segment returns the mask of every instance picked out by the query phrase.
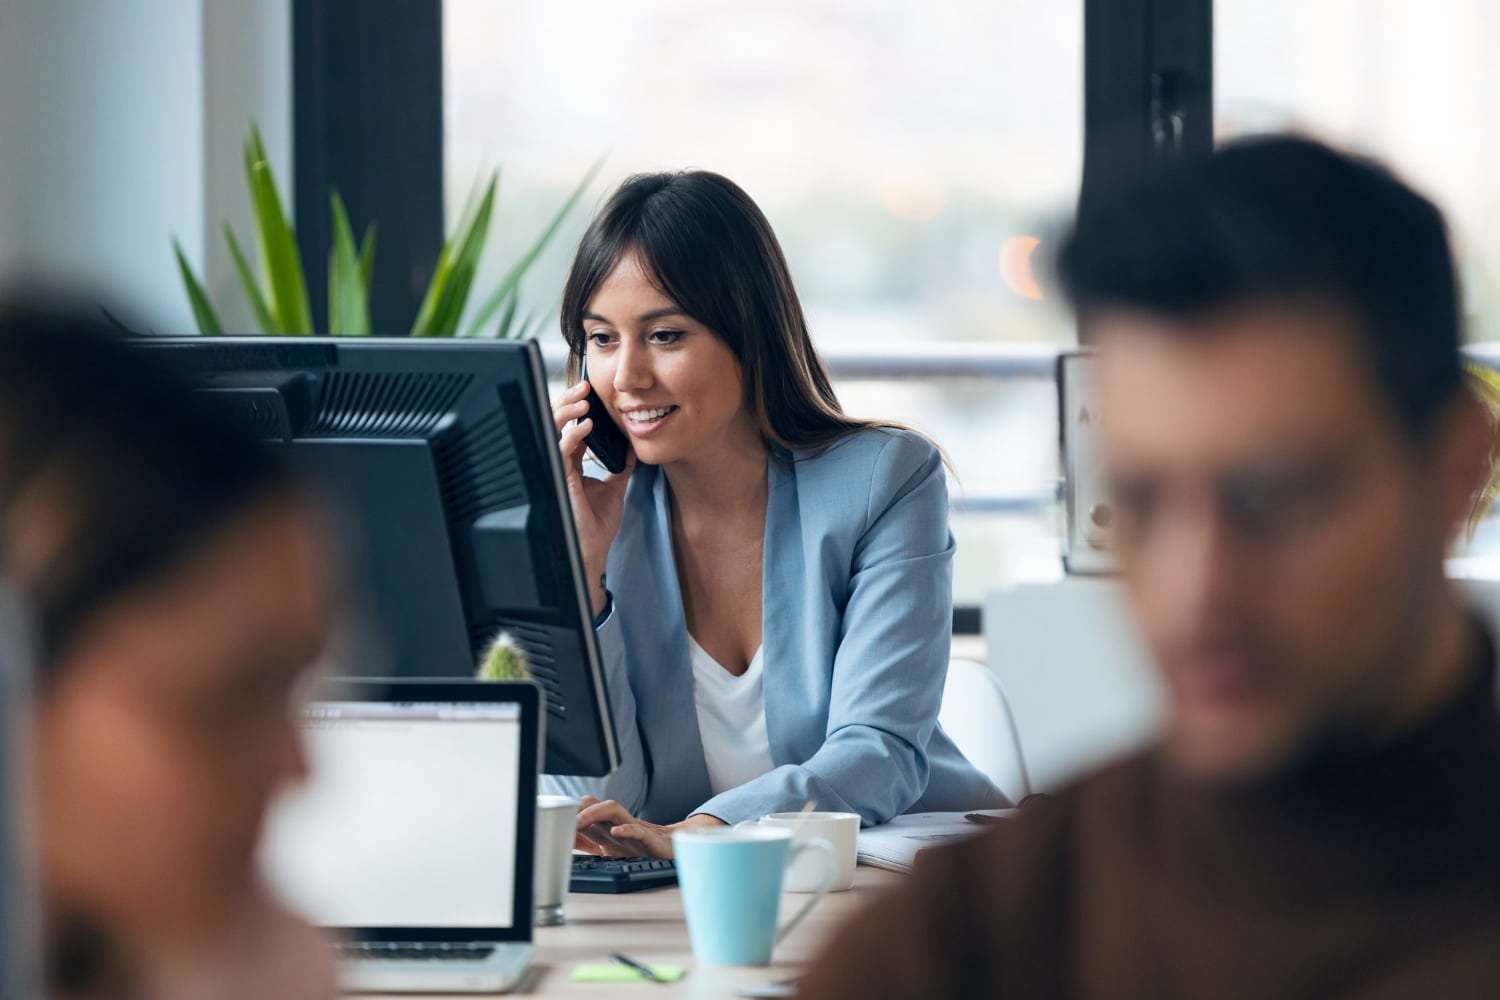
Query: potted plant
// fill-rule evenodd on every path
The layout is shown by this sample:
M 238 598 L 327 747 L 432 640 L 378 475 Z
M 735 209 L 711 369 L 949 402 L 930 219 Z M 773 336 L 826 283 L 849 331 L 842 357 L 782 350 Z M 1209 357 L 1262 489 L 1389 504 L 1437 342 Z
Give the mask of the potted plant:
M 442 247 L 421 306 L 408 332 L 413 336 L 521 336 L 528 333 L 541 316 L 516 317 L 521 281 L 585 192 L 603 163 L 599 160 L 588 171 L 528 250 L 514 263 L 476 309 L 467 326 L 460 329 L 488 234 L 498 186 L 499 172 L 494 170 L 470 195 L 456 228 Z M 258 131 L 253 123 L 244 146 L 244 167 L 255 219 L 255 246 L 260 277 L 256 277 L 232 227 L 226 221 L 223 232 L 243 291 L 261 332 L 272 335 L 309 335 L 315 332 L 300 254 Z M 368 290 L 376 246 L 376 226 L 371 224 L 356 243 L 344 203 L 336 190 L 331 193 L 333 235 L 328 264 L 328 334 L 343 336 L 369 336 Z M 204 288 L 174 238 L 174 253 L 200 334 L 221 335 L 225 330 Z

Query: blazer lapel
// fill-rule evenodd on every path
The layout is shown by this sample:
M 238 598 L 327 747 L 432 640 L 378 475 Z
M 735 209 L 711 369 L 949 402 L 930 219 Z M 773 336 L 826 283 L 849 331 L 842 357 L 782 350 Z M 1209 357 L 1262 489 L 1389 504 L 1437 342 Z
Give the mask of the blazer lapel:
M 711 789 L 703 754 L 693 694 L 693 680 L 682 599 L 673 549 L 668 491 L 666 476 L 659 469 L 655 470 L 650 509 L 645 512 L 645 550 L 652 562 L 653 602 L 658 618 L 645 632 L 658 640 L 642 652 L 653 659 L 638 665 L 637 710 L 641 717 L 643 733 L 653 734 L 650 745 L 654 773 L 675 775 L 673 783 L 652 780 L 650 799 L 662 814 L 685 816 L 710 797 Z
M 768 462 L 768 499 L 763 549 L 762 642 L 763 697 L 766 708 L 767 730 L 773 764 L 801 763 L 807 755 L 799 753 L 794 744 L 799 712 L 799 627 L 805 625 L 801 582 L 805 580 L 801 519 L 794 458 L 789 452 L 774 448 Z

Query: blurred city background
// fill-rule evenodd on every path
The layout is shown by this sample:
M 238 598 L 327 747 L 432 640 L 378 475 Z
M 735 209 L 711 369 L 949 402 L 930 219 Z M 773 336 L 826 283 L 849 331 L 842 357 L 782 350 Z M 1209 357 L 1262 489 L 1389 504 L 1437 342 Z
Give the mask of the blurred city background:
M 849 411 L 904 421 L 936 437 L 953 460 L 958 601 L 973 607 L 997 583 L 1059 574 L 1055 493 L 1059 464 L 1051 353 L 1074 342 L 1045 265 L 1077 201 L 1084 155 L 1084 8 L 1113 12 L 1149 4 L 1051 0 L 447 0 L 428 56 L 436 75 L 409 85 L 441 90 L 441 173 L 449 227 L 480 176 L 503 170 L 493 230 L 477 286 L 487 288 L 524 249 L 597 159 L 603 172 L 523 285 L 519 313 L 537 319 L 549 352 L 561 351 L 555 316 L 565 269 L 588 216 L 615 183 L 636 171 L 704 167 L 730 175 L 762 205 L 784 245 L 818 341 Z M 350 97 L 360 115 L 384 115 L 405 80 L 404 37 L 376 50 L 348 19 L 434 9 L 417 5 L 251 2 L 28 0 L 0 5 L 0 274 L 40 273 L 98 289 L 100 300 L 135 305 L 158 333 L 195 328 L 169 248 L 177 237 L 233 329 L 253 329 L 221 234 L 222 220 L 251 231 L 240 150 L 248 122 L 257 121 L 287 202 L 326 207 L 326 180 L 302 183 L 295 129 L 316 82 L 297 76 L 298 19 L 340 8 L 322 53 L 394 72 L 387 90 Z M 1490 55 L 1500 46 L 1500 5 L 1486 0 L 1219 0 L 1212 6 L 1216 138 L 1297 127 L 1388 160 L 1445 208 L 1461 254 L 1471 341 L 1500 337 L 1500 131 L 1492 127 L 1500 86 Z M 365 210 L 381 224 L 383 264 L 400 265 L 399 208 L 433 192 L 379 188 Z M 391 177 L 424 149 L 386 145 L 358 162 Z M 334 117 L 329 148 L 348 147 L 346 126 L 371 124 Z M 1481 531 L 1476 547 L 1500 552 L 1500 541 Z
M 924 348 L 939 355 L 956 341 L 1070 346 L 1074 331 L 1047 277 L 1048 251 L 1076 204 L 1082 165 L 1083 4 L 1050 0 L 637 0 L 629 4 L 446 0 L 444 25 L 445 163 L 450 226 L 480 174 L 503 168 L 492 274 L 518 255 L 596 158 L 606 158 L 592 203 L 631 172 L 698 167 L 720 171 L 743 185 L 764 209 L 783 243 L 819 348 L 837 359 L 867 353 L 890 378 L 839 379 L 838 392 L 849 411 L 901 420 L 936 437 L 953 459 L 958 601 L 977 605 L 984 591 L 1008 578 L 1057 574 L 1058 520 L 1049 501 L 1058 474 L 1056 395 L 1047 377 L 900 377 L 902 355 Z M 1500 76 L 1487 62 L 1500 35 L 1500 5 L 1477 0 L 1219 0 L 1214 5 L 1216 139 L 1294 127 L 1386 159 L 1443 205 L 1460 248 L 1473 340 L 1492 339 L 1500 275 L 1500 133 L 1489 127 L 1489 110 L 1500 105 Z M 543 336 L 560 344 L 554 320 L 570 255 L 589 213 L 578 212 L 527 281 L 522 311 L 549 317 Z

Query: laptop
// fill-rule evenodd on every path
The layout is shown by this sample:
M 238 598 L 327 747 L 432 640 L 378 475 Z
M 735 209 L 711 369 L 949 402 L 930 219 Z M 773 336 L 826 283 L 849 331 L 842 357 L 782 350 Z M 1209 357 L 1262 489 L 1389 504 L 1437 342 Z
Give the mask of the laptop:
M 336 936 L 341 986 L 351 992 L 499 993 L 517 984 L 531 960 L 533 923 L 532 870 L 540 734 L 539 687 L 529 682 L 359 680 L 326 681 L 303 711 L 302 728 L 313 774 L 306 784 L 285 794 L 272 809 L 262 853 L 272 887 L 294 908 Z

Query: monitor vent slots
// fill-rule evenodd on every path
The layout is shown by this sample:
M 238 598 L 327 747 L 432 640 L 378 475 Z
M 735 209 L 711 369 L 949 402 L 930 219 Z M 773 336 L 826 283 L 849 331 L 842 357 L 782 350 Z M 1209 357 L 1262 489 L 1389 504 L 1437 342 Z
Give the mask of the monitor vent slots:
M 332 371 L 324 377 L 314 424 L 315 433 L 338 437 L 402 437 L 434 434 L 451 415 L 459 399 L 472 381 L 472 375 L 460 373 L 397 374 L 341 371 Z
M 518 620 L 502 618 L 498 622 L 495 631 L 507 632 L 522 650 L 526 657 L 527 665 L 533 679 L 541 685 L 546 695 L 546 708 L 549 714 L 560 719 L 566 718 L 567 714 L 549 632 L 546 628 Z M 487 632 L 482 638 L 485 643 L 493 638 L 494 632 Z
M 486 513 L 521 506 L 527 503 L 527 494 L 506 418 L 501 410 L 493 410 L 463 434 L 442 437 L 433 443 L 444 504 L 450 523 L 465 524 Z

